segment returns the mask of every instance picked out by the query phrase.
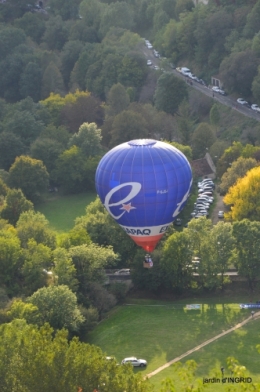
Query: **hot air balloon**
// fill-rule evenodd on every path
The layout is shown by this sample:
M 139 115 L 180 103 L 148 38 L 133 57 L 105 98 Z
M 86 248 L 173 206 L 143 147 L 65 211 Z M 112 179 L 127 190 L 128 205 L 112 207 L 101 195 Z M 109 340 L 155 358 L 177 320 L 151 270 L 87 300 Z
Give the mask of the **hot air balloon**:
M 147 252 L 152 252 L 158 242 L 184 206 L 189 195 L 192 183 L 192 174 L 190 165 L 183 153 L 169 144 L 160 141 L 149 139 L 137 139 L 119 145 L 110 150 L 101 160 L 97 168 L 95 179 L 97 193 L 106 209 L 128 235 Z

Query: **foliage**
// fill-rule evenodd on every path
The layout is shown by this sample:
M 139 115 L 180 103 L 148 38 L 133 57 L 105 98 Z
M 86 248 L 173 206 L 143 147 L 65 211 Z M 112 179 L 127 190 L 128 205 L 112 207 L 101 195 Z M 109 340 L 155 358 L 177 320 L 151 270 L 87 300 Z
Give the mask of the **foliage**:
M 108 213 L 102 204 L 99 198 L 96 198 L 96 200 L 88 205 L 86 209 L 86 215 L 76 219 L 76 225 L 84 227 L 93 242 L 101 246 L 106 246 L 111 245 L 115 253 L 119 255 L 120 259 L 117 260 L 117 266 L 126 266 L 134 256 L 136 252 L 136 247 L 134 243 L 130 238 L 114 220 Z M 108 264 L 106 268 L 110 268 L 114 266 L 114 261 L 112 264 Z
M 37 311 L 34 322 L 35 322 L 39 325 L 44 325 L 47 321 L 53 329 L 59 329 L 65 328 L 71 331 L 78 331 L 81 325 L 84 321 L 84 318 L 78 308 L 76 295 L 65 285 L 61 285 L 57 286 L 51 286 L 44 288 L 42 288 L 35 292 L 32 296 L 27 298 L 27 302 L 37 307 Z
M 259 197 L 258 197 L 260 189 L 260 167 L 255 167 L 247 172 L 247 173 L 243 178 L 239 178 L 236 184 L 231 187 L 226 195 L 223 200 L 225 204 L 230 206 L 230 211 L 226 213 L 226 218 L 236 221 L 246 218 L 250 220 L 260 220 L 260 212 Z
M 34 239 L 29 239 L 27 244 L 27 248 L 23 250 L 23 254 L 24 262 L 21 270 L 23 279 L 23 291 L 27 296 L 32 294 L 40 288 L 44 286 L 49 284 L 49 277 L 51 281 L 52 276 L 48 275 L 48 271 L 51 267 L 51 249 L 47 246 L 41 243 L 37 243 Z
M 112 125 L 111 134 L 111 140 L 110 147 L 113 147 L 124 142 L 126 142 L 132 139 L 145 138 L 148 136 L 147 126 L 146 122 L 139 113 L 136 113 L 130 110 L 125 110 L 120 113 L 114 117 L 114 120 Z
M 49 223 L 42 213 L 31 211 L 21 213 L 18 221 L 16 225 L 18 238 L 20 238 L 22 247 L 25 248 L 28 246 L 28 240 L 33 239 L 39 244 L 43 244 L 47 246 L 52 249 L 54 249 L 56 244 L 56 236 L 54 232 L 49 228 Z
M 233 227 L 233 234 L 235 239 L 236 251 L 236 266 L 238 269 L 239 275 L 246 277 L 250 289 L 252 290 L 255 288 L 256 282 L 260 275 L 260 268 L 258 254 L 259 256 L 259 243 L 258 239 L 260 232 L 260 223 L 255 221 L 252 222 L 247 219 L 244 219 L 238 222 L 234 222 Z
M 5 199 L 4 204 L 1 210 L 1 216 L 2 218 L 7 220 L 13 225 L 15 225 L 19 218 L 21 213 L 26 211 L 33 210 L 33 203 L 26 199 L 20 189 L 10 189 L 9 191 L 8 189 Z
M 28 199 L 33 201 L 39 198 L 41 192 L 46 191 L 49 179 L 49 175 L 47 171 L 45 166 L 43 165 L 42 161 L 31 158 L 28 156 L 21 156 L 16 158 L 9 171 L 8 183 L 11 187 L 20 188 Z
M 173 115 L 175 114 L 179 106 L 184 99 L 187 99 L 188 94 L 186 85 L 184 81 L 177 78 L 172 74 L 168 73 L 164 73 L 166 74 L 162 74 L 158 80 L 157 86 L 154 98 L 155 106 L 158 110 L 162 110 Z
M 10 295 L 14 295 L 19 291 L 19 287 L 20 271 L 22 263 L 22 256 L 21 252 L 20 241 L 15 232 L 9 229 L 6 230 L 2 229 L 0 231 L 0 281 L 1 285 L 6 287 L 7 293 Z
M 221 194 L 226 194 L 231 186 L 232 186 L 236 183 L 238 179 L 244 177 L 249 170 L 258 165 L 257 161 L 253 158 L 246 158 L 240 157 L 235 161 L 234 161 L 223 175 L 221 179 L 221 184 L 220 182 L 219 189 Z
M 203 158 L 205 155 L 207 151 L 212 145 L 215 142 L 216 138 L 215 134 L 210 125 L 206 123 L 200 123 L 196 128 L 192 136 L 192 141 L 191 139 L 192 144 L 193 158 L 196 159 Z
M 168 275 L 167 283 L 172 289 L 176 289 L 180 292 L 190 287 L 191 285 L 193 271 L 191 262 L 192 256 L 192 250 L 190 246 L 189 234 L 185 231 L 183 232 L 176 232 L 171 235 L 165 242 L 163 246 L 162 254 L 161 267 L 164 272 L 166 277 Z
M 128 366 L 117 366 L 116 361 L 107 361 L 103 352 L 97 347 L 80 342 L 76 337 L 69 341 L 67 332 L 63 330 L 54 333 L 52 328 L 46 324 L 40 328 L 26 324 L 25 320 L 16 320 L 1 327 L 0 340 L 1 345 L 0 364 L 0 381 L 1 391 L 6 392 L 11 390 L 15 387 L 17 392 L 32 392 L 36 390 L 42 392 L 57 391 L 70 392 L 79 389 L 92 391 L 105 382 L 107 390 L 118 392 L 123 390 L 139 392 L 149 392 L 151 387 L 148 381 L 143 379 L 141 375 L 134 375 L 132 368 Z
M 54 268 L 53 266 L 54 282 L 60 285 L 65 285 L 69 287 L 71 291 L 76 292 L 78 288 L 78 282 L 76 278 L 76 270 L 75 266 L 72 261 L 72 258 L 68 255 L 68 251 L 62 248 L 56 248 L 53 252 L 53 258 Z
M 96 127 L 98 126 L 94 123 L 83 123 L 80 127 L 78 132 L 71 137 L 69 141 L 69 147 L 75 146 L 80 147 L 85 157 L 101 155 L 102 151 L 101 141 L 102 139 L 101 134 L 101 130 Z
M 92 191 L 94 188 L 94 174 L 100 159 L 100 157 L 96 156 L 87 158 L 81 149 L 74 145 L 69 149 L 64 151 L 59 157 L 57 161 L 55 174 L 57 183 L 62 185 L 63 189 L 65 193 L 77 193 L 85 191 Z M 86 140 L 86 146 L 88 144 Z

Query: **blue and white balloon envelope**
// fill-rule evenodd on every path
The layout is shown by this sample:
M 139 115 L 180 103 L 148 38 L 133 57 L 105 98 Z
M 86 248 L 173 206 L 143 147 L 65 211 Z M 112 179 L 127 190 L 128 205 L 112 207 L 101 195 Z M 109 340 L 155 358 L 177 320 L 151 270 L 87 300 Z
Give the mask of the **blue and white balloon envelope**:
M 149 252 L 153 251 L 157 243 L 183 208 L 189 195 L 192 183 L 192 173 L 190 165 L 183 153 L 169 144 L 160 141 L 149 139 L 137 139 L 118 145 L 108 152 L 101 160 L 97 168 L 95 179 L 97 193 L 108 212 L 134 241 L 138 245 Z

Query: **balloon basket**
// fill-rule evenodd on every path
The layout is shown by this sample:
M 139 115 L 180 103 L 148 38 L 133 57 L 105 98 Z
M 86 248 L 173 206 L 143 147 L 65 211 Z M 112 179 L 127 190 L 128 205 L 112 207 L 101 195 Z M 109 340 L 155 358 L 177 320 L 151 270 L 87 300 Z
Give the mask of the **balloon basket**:
M 153 267 L 153 263 L 148 263 L 150 262 L 146 263 L 148 262 L 143 262 L 143 267 L 149 269 Z

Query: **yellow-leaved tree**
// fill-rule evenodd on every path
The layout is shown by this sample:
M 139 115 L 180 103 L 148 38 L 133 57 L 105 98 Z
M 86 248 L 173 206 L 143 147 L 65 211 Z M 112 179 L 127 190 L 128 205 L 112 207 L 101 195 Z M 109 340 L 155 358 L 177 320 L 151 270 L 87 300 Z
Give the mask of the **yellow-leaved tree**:
M 255 167 L 247 172 L 246 176 L 239 179 L 234 186 L 231 187 L 226 195 L 223 200 L 225 204 L 231 206 L 230 211 L 225 214 L 225 218 L 236 221 L 246 218 L 253 221 L 256 220 L 260 220 L 260 196 L 259 198 L 260 190 L 260 167 Z

